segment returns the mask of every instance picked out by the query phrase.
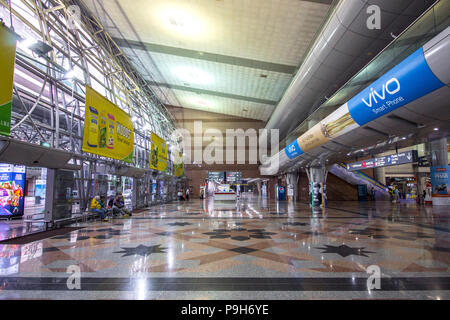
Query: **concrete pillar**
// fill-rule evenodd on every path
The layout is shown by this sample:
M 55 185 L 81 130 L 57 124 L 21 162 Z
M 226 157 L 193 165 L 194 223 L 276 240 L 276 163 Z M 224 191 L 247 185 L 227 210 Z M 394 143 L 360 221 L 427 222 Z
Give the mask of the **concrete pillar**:
M 447 138 L 443 138 L 431 141 L 429 144 L 431 153 L 431 172 L 432 194 L 432 201 L 433 205 L 450 205 L 450 166 L 448 165 L 449 159 L 448 160 Z
M 326 191 L 326 181 L 328 170 L 325 165 L 317 167 L 310 167 L 305 169 L 308 176 L 309 182 L 310 205 L 313 207 L 326 207 L 327 200 Z
M 259 181 L 257 181 L 257 187 L 258 197 L 262 197 L 263 193 L 262 192 L 262 183 L 259 179 Z
M 290 201 L 297 201 L 298 199 L 298 182 L 299 176 L 298 172 L 292 172 L 294 173 L 289 173 L 286 175 L 287 189 L 287 199 Z

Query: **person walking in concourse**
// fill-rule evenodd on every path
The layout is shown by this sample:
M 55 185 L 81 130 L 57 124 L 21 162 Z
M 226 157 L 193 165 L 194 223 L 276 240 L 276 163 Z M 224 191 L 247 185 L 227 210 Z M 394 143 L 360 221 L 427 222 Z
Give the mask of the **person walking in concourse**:
M 91 206 L 91 211 L 94 213 L 100 214 L 99 215 L 103 221 L 107 222 L 108 220 L 106 216 L 106 210 L 103 205 L 103 208 L 102 206 L 100 198 L 100 196 L 96 196 L 92 199 Z

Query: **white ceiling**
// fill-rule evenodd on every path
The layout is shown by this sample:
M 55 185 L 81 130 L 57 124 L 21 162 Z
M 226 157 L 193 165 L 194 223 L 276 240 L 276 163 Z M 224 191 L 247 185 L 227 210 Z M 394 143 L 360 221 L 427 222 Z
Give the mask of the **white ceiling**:
M 273 0 L 132 0 L 83 0 L 103 25 L 112 37 L 134 42 L 130 49 L 124 41 L 120 44 L 135 66 L 149 82 L 156 82 L 172 89 L 163 88 L 157 91 L 163 101 L 177 106 L 221 113 L 266 121 L 288 86 L 307 49 L 328 13 L 329 4 L 319 3 L 325 1 Z M 187 80 L 183 73 L 192 69 L 196 77 Z M 192 91 L 198 90 L 201 94 Z

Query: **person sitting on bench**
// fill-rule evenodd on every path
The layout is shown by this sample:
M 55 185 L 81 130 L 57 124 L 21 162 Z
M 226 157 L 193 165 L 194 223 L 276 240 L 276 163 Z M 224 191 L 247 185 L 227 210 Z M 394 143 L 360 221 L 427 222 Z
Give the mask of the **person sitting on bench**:
M 123 213 L 124 218 L 131 216 L 131 215 L 130 211 L 126 208 L 124 203 L 124 199 L 121 193 L 118 193 L 115 198 L 113 204 L 113 208 L 120 211 L 121 213 L 122 215 Z
M 97 213 L 103 221 L 107 222 L 108 220 L 106 216 L 107 211 L 106 210 L 102 204 L 100 196 L 94 196 L 96 197 L 92 198 L 91 205 L 91 210 L 93 213 Z

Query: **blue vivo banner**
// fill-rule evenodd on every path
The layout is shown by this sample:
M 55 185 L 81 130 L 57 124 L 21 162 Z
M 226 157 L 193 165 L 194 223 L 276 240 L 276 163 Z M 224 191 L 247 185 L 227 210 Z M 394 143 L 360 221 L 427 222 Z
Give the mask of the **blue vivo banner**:
M 295 141 L 290 144 L 285 148 L 285 152 L 289 159 L 292 159 L 304 153 L 300 148 L 298 142 L 297 138 Z
M 358 125 L 363 125 L 388 113 L 421 97 L 445 85 L 432 73 L 424 57 L 423 49 L 420 48 L 368 87 L 362 91 L 348 102 L 349 111 L 352 117 Z

